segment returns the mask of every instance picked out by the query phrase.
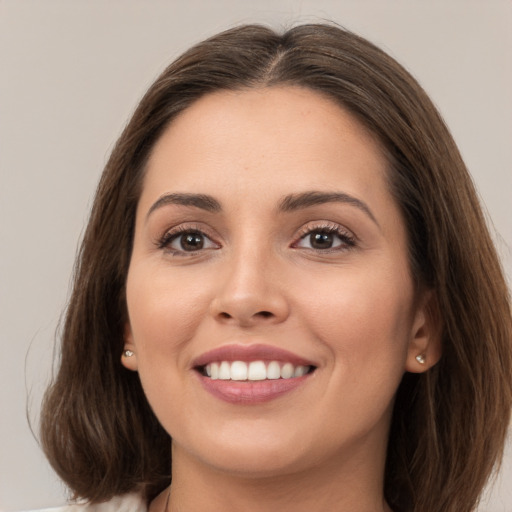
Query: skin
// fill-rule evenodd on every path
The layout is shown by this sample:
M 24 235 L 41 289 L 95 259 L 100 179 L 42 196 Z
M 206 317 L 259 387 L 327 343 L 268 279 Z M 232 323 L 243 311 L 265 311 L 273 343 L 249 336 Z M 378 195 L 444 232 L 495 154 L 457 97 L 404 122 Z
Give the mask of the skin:
M 169 510 L 240 511 L 294 510 L 299 511 L 389 511 L 382 494 L 386 445 L 394 396 L 404 371 L 423 372 L 439 359 L 439 342 L 429 308 L 432 294 L 415 292 L 409 269 L 404 221 L 387 185 L 387 163 L 377 141 L 350 114 L 317 93 L 292 86 L 209 94 L 196 102 L 172 122 L 154 148 L 150 158 L 137 211 L 134 243 L 126 289 L 129 320 L 126 326 L 125 344 L 135 355 L 123 358 L 124 366 L 139 373 L 145 393 L 162 426 L 172 435 L 173 482 Z M 269 345 L 283 348 L 315 363 L 316 369 L 301 387 L 269 402 L 248 405 L 227 403 L 205 391 L 191 362 L 206 351 L 231 343 Z M 353 202 L 330 201 L 290 211 L 278 211 L 283 197 L 310 191 L 339 192 L 362 202 L 358 205 Z M 154 203 L 169 193 L 208 194 L 222 206 L 219 212 L 188 205 Z M 184 251 L 181 237 L 162 239 L 178 227 L 205 233 L 203 249 Z M 327 227 L 341 232 L 327 234 L 335 247 L 313 246 L 309 233 L 324 233 Z M 164 510 L 167 495 L 163 493 L 151 505 L 151 512 Z M 424 353 L 424 365 L 414 358 Z

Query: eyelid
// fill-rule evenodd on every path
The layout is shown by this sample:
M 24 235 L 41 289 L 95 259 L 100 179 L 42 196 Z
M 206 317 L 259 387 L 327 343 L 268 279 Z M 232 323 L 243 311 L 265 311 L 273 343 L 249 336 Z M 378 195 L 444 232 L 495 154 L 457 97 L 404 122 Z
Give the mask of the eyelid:
M 174 255 L 184 256 L 187 257 L 197 255 L 211 250 L 220 248 L 221 244 L 217 241 L 217 237 L 211 233 L 211 230 L 202 225 L 198 225 L 197 223 L 183 223 L 176 226 L 166 229 L 162 235 L 155 240 L 155 244 L 159 250 L 160 249 Z M 196 233 L 200 234 L 209 240 L 215 247 L 208 247 L 202 248 L 196 251 L 187 251 L 171 248 L 169 245 L 181 235 L 187 233 Z
M 292 247 L 297 248 L 300 241 L 304 240 L 306 237 L 315 232 L 324 232 L 336 234 L 344 242 L 341 246 L 328 249 L 317 249 L 311 248 L 310 250 L 324 253 L 341 251 L 349 249 L 353 247 L 357 244 L 358 240 L 354 233 L 342 225 L 331 221 L 311 221 L 300 228 L 292 243 Z
M 218 236 L 212 232 L 212 230 L 202 224 L 185 222 L 166 229 L 161 236 L 156 239 L 154 243 L 158 248 L 174 255 L 188 257 L 196 255 L 216 249 L 220 249 L 222 245 L 218 241 Z M 332 221 L 318 220 L 320 221 L 311 221 L 305 224 L 297 231 L 293 241 L 290 246 L 293 248 L 300 249 L 298 244 L 309 235 L 315 232 L 321 232 L 332 233 L 338 236 L 342 243 L 337 246 L 325 249 L 305 248 L 304 249 L 322 253 L 337 252 L 350 249 L 356 245 L 358 241 L 357 236 L 351 231 L 342 225 Z M 201 248 L 196 251 L 188 251 L 171 248 L 169 245 L 181 235 L 187 233 L 199 233 L 210 241 L 213 247 L 205 247 Z

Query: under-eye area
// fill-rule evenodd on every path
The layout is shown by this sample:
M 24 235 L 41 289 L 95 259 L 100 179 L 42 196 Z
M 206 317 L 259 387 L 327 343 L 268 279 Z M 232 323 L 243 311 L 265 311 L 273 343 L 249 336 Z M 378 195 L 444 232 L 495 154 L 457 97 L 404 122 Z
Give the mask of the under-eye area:
M 250 362 L 240 361 L 218 361 L 199 366 L 195 368 L 202 376 L 208 377 L 213 380 L 221 380 L 244 381 L 248 382 L 255 381 L 298 378 L 314 372 L 316 367 L 312 365 L 295 365 L 290 362 L 268 361 L 259 360 Z

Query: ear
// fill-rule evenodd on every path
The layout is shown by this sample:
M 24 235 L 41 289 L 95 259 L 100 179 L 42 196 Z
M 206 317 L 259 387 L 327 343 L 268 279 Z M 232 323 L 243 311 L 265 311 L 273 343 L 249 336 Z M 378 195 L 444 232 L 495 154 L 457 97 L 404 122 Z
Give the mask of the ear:
M 121 362 L 124 367 L 132 371 L 138 371 L 137 354 L 135 345 L 133 341 L 133 335 L 131 327 L 128 320 L 125 325 L 124 334 L 124 345 L 123 352 L 121 358 Z
M 423 292 L 416 308 L 407 355 L 405 370 L 414 373 L 422 373 L 428 370 L 438 362 L 442 354 L 441 338 L 442 334 L 441 316 L 439 311 L 436 293 L 432 290 L 428 290 Z

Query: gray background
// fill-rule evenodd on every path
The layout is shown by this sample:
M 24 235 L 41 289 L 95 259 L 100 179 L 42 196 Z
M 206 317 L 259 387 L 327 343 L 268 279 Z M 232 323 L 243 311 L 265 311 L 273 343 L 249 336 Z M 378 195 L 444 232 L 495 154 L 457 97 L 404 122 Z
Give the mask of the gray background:
M 191 44 L 230 26 L 245 22 L 262 22 L 277 26 L 329 18 L 373 40 L 404 64 L 421 82 L 443 114 L 474 177 L 496 232 L 495 236 L 510 284 L 512 273 L 512 220 L 510 201 L 512 197 L 512 2 L 505 0 L 308 0 L 262 0 L 255 2 L 239 0 L 136 1 L 132 0 L 0 0 L 0 317 L 0 510 L 17 510 L 62 504 L 66 493 L 46 463 L 28 427 L 25 408 L 36 425 L 41 394 L 51 372 L 54 332 L 67 297 L 75 250 L 86 220 L 96 182 L 113 144 L 142 93 L 168 62 Z M 512 454 L 509 449 L 502 472 L 482 503 L 480 511 L 512 512 Z

